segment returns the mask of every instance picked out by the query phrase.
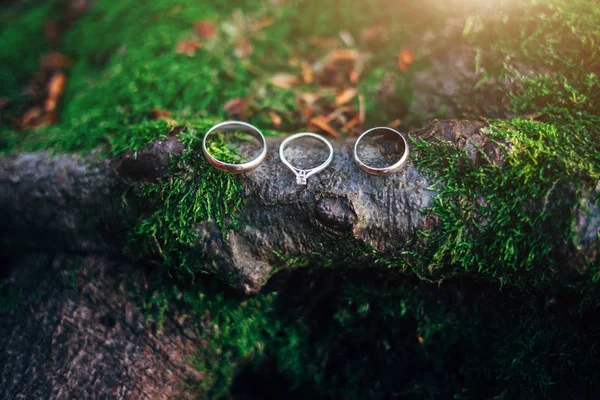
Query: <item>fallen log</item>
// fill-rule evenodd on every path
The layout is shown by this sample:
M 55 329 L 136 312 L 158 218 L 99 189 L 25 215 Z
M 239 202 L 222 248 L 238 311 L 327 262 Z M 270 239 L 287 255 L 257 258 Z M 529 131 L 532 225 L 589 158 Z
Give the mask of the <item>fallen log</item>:
M 197 221 L 194 227 L 199 236 L 192 251 L 204 258 L 208 270 L 226 278 L 232 286 L 246 293 L 257 292 L 282 259 L 315 254 L 349 254 L 348 247 L 365 246 L 383 259 L 391 259 L 405 253 L 426 248 L 428 242 L 417 234 L 424 229 L 442 229 L 439 220 L 423 211 L 432 206 L 436 193 L 432 188 L 433 178 L 410 162 L 399 173 L 386 177 L 371 176 L 358 169 L 352 157 L 353 141 L 334 143 L 335 156 L 330 168 L 310 178 L 307 186 L 296 186 L 293 174 L 281 163 L 276 152 L 280 139 L 272 137 L 269 141 L 269 153 L 263 165 L 253 172 L 239 177 L 243 189 L 244 207 L 240 214 L 238 228 L 224 233 L 214 221 Z M 183 153 L 184 147 L 175 136 L 164 140 L 157 140 L 135 154 L 127 154 L 119 158 L 98 160 L 98 156 L 52 155 L 46 152 L 0 158 L 0 206 L 5 238 L 22 248 L 85 252 L 118 253 L 122 251 L 129 230 L 143 211 L 127 200 L 127 190 L 142 181 L 155 181 L 171 174 L 170 159 Z M 430 141 L 443 140 L 465 150 L 470 161 L 475 164 L 484 162 L 503 163 L 503 153 L 498 144 L 486 136 L 487 122 L 477 121 L 436 121 L 408 135 Z M 597 256 L 600 210 L 590 200 L 584 206 L 563 210 L 575 216 L 575 240 L 554 233 L 556 245 L 552 256 L 565 261 L 559 271 L 547 271 L 551 274 L 575 276 L 579 274 L 578 267 Z

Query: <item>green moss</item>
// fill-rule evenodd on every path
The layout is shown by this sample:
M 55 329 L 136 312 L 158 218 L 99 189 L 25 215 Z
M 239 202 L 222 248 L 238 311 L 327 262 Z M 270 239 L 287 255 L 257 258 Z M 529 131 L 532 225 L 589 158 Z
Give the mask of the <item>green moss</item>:
M 597 23 L 600 16 L 600 4 L 593 0 L 555 0 L 523 2 L 517 7 L 509 2 L 504 3 L 490 18 L 477 17 L 480 29 L 465 32 L 479 52 L 479 67 L 485 69 L 486 74 L 516 81 L 516 87 L 509 95 L 512 111 L 519 115 L 535 114 L 542 121 L 555 124 L 562 130 L 564 125 L 575 134 L 575 130 L 591 130 L 598 133 L 598 120 L 600 113 L 596 105 L 600 99 L 600 86 L 597 72 L 600 68 L 600 55 L 597 50 L 597 44 L 600 39 L 600 28 Z M 586 151 L 587 143 L 580 143 L 582 151 Z M 472 19 L 468 25 L 474 25 Z M 597 166 L 597 157 L 593 161 Z
M 55 126 L 19 132 L 3 131 L 4 151 L 27 151 L 50 147 L 53 151 L 86 153 L 99 146 L 112 154 L 125 150 L 135 149 L 170 131 L 164 122 L 150 120 L 152 109 L 158 109 L 170 111 L 175 121 L 206 119 L 213 121 L 225 118 L 224 104 L 234 97 L 246 97 L 253 88 L 248 85 L 256 76 L 248 67 L 250 62 L 234 57 L 234 40 L 238 38 L 229 34 L 223 26 L 215 38 L 208 40 L 200 39 L 202 46 L 194 56 L 176 53 L 178 41 L 194 38 L 194 24 L 201 20 L 213 21 L 218 28 L 223 15 L 234 10 L 232 6 L 205 4 L 187 0 L 174 5 L 171 1 L 156 1 L 141 7 L 134 1 L 98 3 L 69 30 L 61 50 L 76 61 L 69 73 L 67 90 L 62 102 L 61 123 Z M 10 65 L 6 74 L 14 74 L 14 66 Z M 263 46 L 273 46 L 271 41 Z
M 492 277 L 500 281 L 541 287 L 553 275 L 550 271 L 560 269 L 564 262 L 553 247 L 556 243 L 555 236 L 572 237 L 572 215 L 570 211 L 579 200 L 582 191 L 599 178 L 595 132 L 588 130 L 573 131 L 569 125 L 542 124 L 527 120 L 518 119 L 510 121 L 493 121 L 487 135 L 499 143 L 508 143 L 510 150 L 505 148 L 506 165 L 501 167 L 489 162 L 475 168 L 465 153 L 443 143 L 432 144 L 421 141 L 414 143 L 419 152 L 418 161 L 419 167 L 430 172 L 439 183 L 434 188 L 439 192 L 431 211 L 440 218 L 443 228 L 438 232 L 422 232 L 430 239 L 429 246 L 435 250 L 424 257 L 418 272 L 430 277 L 432 265 L 434 277 L 442 278 L 464 273 Z M 580 266 L 583 272 L 586 266 Z
M 150 120 L 151 110 L 156 109 L 168 110 L 179 125 L 186 119 L 222 119 L 226 117 L 223 106 L 227 101 L 237 97 L 249 99 L 248 117 L 261 126 L 272 124 L 266 111 L 275 111 L 282 116 L 285 128 L 298 127 L 299 112 L 294 91 L 271 86 L 270 79 L 275 72 L 298 72 L 297 68 L 290 68 L 289 57 L 300 56 L 312 61 L 327 54 L 321 50 L 316 55 L 314 46 L 307 45 L 307 39 L 317 34 L 337 35 L 340 30 L 348 30 L 355 36 L 358 48 L 362 46 L 359 39 L 362 29 L 391 19 L 375 1 L 361 6 L 350 1 L 341 8 L 333 4 L 318 12 L 318 19 L 327 22 L 319 26 L 323 32 L 305 28 L 315 26 L 312 14 L 324 6 L 311 1 L 292 3 L 281 6 L 264 3 L 242 4 L 238 2 L 211 4 L 184 0 L 176 4 L 163 0 L 141 6 L 133 0 L 98 3 L 69 29 L 60 44 L 60 50 L 75 61 L 68 75 L 67 90 L 61 102 L 60 124 L 16 133 L 5 127 L 2 131 L 2 149 L 4 153 L 49 149 L 53 151 L 87 153 L 100 145 L 109 154 L 136 149 L 170 131 L 164 123 Z M 396 92 L 402 109 L 407 110 L 405 100 L 409 98 L 408 76 L 401 74 L 396 67 L 396 55 L 402 42 L 412 30 L 423 30 L 433 21 L 435 13 L 408 18 L 405 7 L 388 5 L 395 17 L 411 24 L 411 29 L 401 23 L 388 24 L 387 40 L 380 42 L 386 48 L 378 50 L 364 74 L 364 81 L 376 83 L 381 76 L 378 70 L 383 69 L 401 82 Z M 213 39 L 199 39 L 202 46 L 192 57 L 175 51 L 179 41 L 194 38 L 194 24 L 201 20 L 212 21 L 219 30 Z M 373 95 L 365 99 L 373 122 L 385 123 L 398 117 L 398 107 L 392 106 L 389 99 Z M 234 57 L 236 40 L 251 38 L 254 51 L 248 58 Z M 268 19 L 275 23 L 258 32 L 252 31 L 252 25 Z M 20 69 L 9 63 L 5 72 L 14 77 Z M 34 15 L 40 20 L 30 26 L 40 26 L 44 21 L 43 10 Z M 15 38 L 23 42 L 30 40 L 27 35 L 14 34 Z M 26 69 L 21 72 L 24 80 L 33 72 Z M 302 90 L 312 90 L 309 84 Z M 16 87 L 23 87 L 21 79 Z
M 146 324 L 154 323 L 154 328 L 159 336 L 162 332 L 166 319 L 165 320 L 169 307 L 169 302 L 174 300 L 173 299 L 170 292 L 161 287 L 161 290 L 154 291 L 153 293 L 145 297 L 141 306 L 140 305 L 140 310 L 144 315 Z
M 249 79 L 248 73 L 241 63 L 224 55 L 229 48 L 225 47 L 219 51 L 199 50 L 194 57 L 175 53 L 178 41 L 191 35 L 196 20 L 216 18 L 214 7 L 191 1 L 185 4 L 174 5 L 168 1 L 156 2 L 141 8 L 135 1 L 99 3 L 70 30 L 64 44 L 64 52 L 76 60 L 69 76 L 68 87 L 64 100 L 65 107 L 61 114 L 62 123 L 57 126 L 20 133 L 20 148 L 33 151 L 42 146 L 50 146 L 54 151 L 81 152 L 86 153 L 100 145 L 113 154 L 128 149 L 134 149 L 170 131 L 165 123 L 150 120 L 152 109 L 170 110 L 179 118 L 194 118 L 209 115 L 217 117 L 223 113 L 221 107 L 229 98 L 243 94 L 243 83 Z M 108 35 L 102 32 L 113 32 Z
M 0 74 L 1 89 L 0 97 L 20 99 L 25 85 L 40 69 L 40 62 L 42 57 L 47 50 L 47 45 L 44 32 L 44 25 L 54 14 L 54 2 L 49 1 L 37 4 L 18 16 L 7 21 L 0 29 Z
M 131 232 L 131 247 L 141 253 L 151 255 L 160 255 L 163 264 L 176 274 L 182 273 L 189 274 L 193 277 L 197 272 L 204 271 L 203 255 L 194 252 L 195 242 L 199 239 L 196 229 L 196 225 L 210 219 L 214 221 L 220 229 L 225 240 L 228 230 L 236 225 L 235 215 L 242 205 L 241 185 L 238 179 L 230 174 L 219 171 L 208 165 L 201 153 L 200 143 L 201 137 L 195 129 L 189 129 L 178 136 L 186 146 L 185 154 L 175 161 L 173 167 L 175 172 L 159 183 L 142 185 L 138 191 L 137 196 L 141 203 L 142 209 L 147 210 L 147 216 L 140 220 Z M 216 141 L 209 150 L 226 162 L 240 156 L 233 154 L 222 142 Z
M 600 32 L 597 22 L 600 17 L 600 5 L 594 0 L 528 0 L 517 3 L 506 1 L 502 2 L 488 15 L 475 17 L 477 24 L 471 19 L 468 26 L 481 25 L 480 29 L 466 29 L 465 33 L 471 40 L 473 44 L 482 50 L 481 65 L 494 72 L 506 75 L 514 72 L 519 63 L 524 61 L 539 68 L 547 67 L 550 72 L 559 72 L 574 75 L 598 70 L 597 40 Z
M 566 394 L 586 396 L 600 389 L 598 378 L 586 373 L 598 366 L 593 343 L 599 339 L 592 329 L 573 333 L 573 324 L 597 324 L 592 313 L 583 315 L 571 310 L 573 305 L 568 298 L 548 298 L 541 292 L 520 293 L 509 290 L 498 292 L 494 286 L 482 286 L 469 281 L 451 281 L 436 285 L 375 273 L 329 271 L 311 272 L 306 270 L 294 273 L 290 278 L 297 283 L 281 292 L 264 293 L 248 298 L 229 295 L 218 285 L 201 283 L 201 292 L 174 287 L 159 291 L 186 310 L 185 317 L 194 321 L 205 343 L 193 360 L 205 377 L 201 385 L 203 398 L 236 398 L 239 394 L 260 396 L 261 390 L 287 398 L 385 398 L 394 393 L 413 398 L 563 398 Z M 255 374 L 250 383 L 243 383 L 243 374 Z M 160 300 L 160 309 L 166 309 L 165 300 Z
M 565 262 L 559 256 L 554 237 L 559 236 L 570 238 L 574 236 L 571 210 L 579 201 L 584 192 L 595 193 L 595 186 L 600 177 L 600 112 L 597 105 L 600 101 L 600 81 L 594 72 L 600 64 L 600 55 L 592 48 L 600 39 L 600 30 L 592 17 L 600 12 L 597 2 L 586 0 L 571 2 L 557 0 L 546 2 L 527 2 L 517 7 L 508 4 L 490 17 L 477 19 L 484 27 L 476 32 L 466 31 L 485 56 L 480 61 L 490 74 L 518 80 L 515 91 L 509 94 L 512 109 L 519 115 L 535 113 L 542 123 L 520 118 L 507 121 L 492 121 L 487 134 L 504 149 L 506 165 L 501 167 L 489 162 L 477 167 L 470 163 L 466 154 L 442 143 L 415 142 L 418 166 L 432 175 L 438 183 L 435 187 L 439 194 L 431 211 L 440 218 L 443 228 L 438 232 L 422 232 L 428 238 L 431 252 L 413 255 L 419 260 L 410 262 L 419 275 L 441 279 L 461 274 L 476 275 L 526 287 L 540 287 L 551 283 L 553 271 L 562 269 Z M 520 62 L 542 69 L 548 68 L 552 73 L 523 77 L 517 71 Z M 578 266 L 588 283 L 594 280 L 596 267 L 592 264 Z M 562 286 L 561 282 L 554 281 L 552 285 Z
M 206 374 L 206 379 L 202 382 L 201 387 L 207 398 L 218 398 L 228 392 L 236 372 L 240 366 L 249 361 L 256 362 L 264 360 L 267 343 L 278 330 L 278 325 L 273 315 L 270 311 L 275 295 L 267 295 L 244 300 L 226 298 L 223 294 L 189 292 L 184 294 L 183 299 L 192 311 L 191 317 L 202 318 L 207 322 L 202 333 L 208 344 L 194 357 L 194 363 L 197 369 Z

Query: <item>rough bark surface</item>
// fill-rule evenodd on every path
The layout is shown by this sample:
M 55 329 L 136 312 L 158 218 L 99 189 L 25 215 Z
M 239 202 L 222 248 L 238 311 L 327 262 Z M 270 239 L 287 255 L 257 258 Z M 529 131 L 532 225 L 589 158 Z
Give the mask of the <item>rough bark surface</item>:
M 275 253 L 289 257 L 317 253 L 342 253 L 349 244 L 366 244 L 386 256 L 396 255 L 420 243 L 407 244 L 424 225 L 431 227 L 437 222 L 420 211 L 431 206 L 436 193 L 429 189 L 433 181 L 409 161 L 401 172 L 387 177 L 372 176 L 363 172 L 355 165 L 352 154 L 353 142 L 335 142 L 335 158 L 330 167 L 319 174 L 309 178 L 306 186 L 296 185 L 294 174 L 280 162 L 277 150 L 280 139 L 271 139 L 269 143 L 269 155 L 263 164 L 252 173 L 239 177 L 243 185 L 245 204 L 240 220 L 242 228 L 231 232 L 228 241 L 223 240 L 221 233 L 214 222 L 208 221 L 195 226 L 200 238 L 195 250 L 206 257 L 207 264 L 228 279 L 234 287 L 248 293 L 258 291 L 273 268 L 280 260 Z M 153 143 L 135 157 L 128 155 L 118 160 L 93 161 L 74 155 L 30 154 L 0 159 L 0 211 L 8 236 L 33 248 L 46 247 L 74 251 L 118 251 L 123 244 L 124 233 L 138 211 L 124 200 L 123 194 L 132 180 L 147 181 L 168 173 L 169 154 L 180 154 L 182 149 L 174 138 Z M 480 149 L 495 163 L 503 163 L 501 149 L 486 136 L 486 122 L 476 121 L 435 121 L 424 128 L 409 134 L 429 140 L 443 139 L 467 151 L 473 163 L 489 162 L 481 154 Z M 566 238 L 557 237 L 557 255 L 567 260 L 593 259 L 597 254 L 600 211 L 588 201 L 585 212 L 579 209 L 565 211 L 576 213 L 578 234 L 574 242 Z M 569 262 L 560 273 L 575 273 L 573 263 Z M 289 158 L 307 156 L 291 151 Z
M 82 257 L 70 254 L 51 255 L 44 253 L 35 253 L 13 259 L 8 267 L 12 271 L 8 280 L 24 289 L 17 307 L 3 311 L 0 334 L 0 399 L 76 399 L 92 398 L 131 399 L 179 399 L 196 398 L 190 383 L 202 381 L 202 376 L 188 361 L 201 344 L 189 323 L 171 313 L 160 336 L 147 324 L 139 310 L 141 294 L 148 275 L 144 268 L 108 258 L 91 256 Z

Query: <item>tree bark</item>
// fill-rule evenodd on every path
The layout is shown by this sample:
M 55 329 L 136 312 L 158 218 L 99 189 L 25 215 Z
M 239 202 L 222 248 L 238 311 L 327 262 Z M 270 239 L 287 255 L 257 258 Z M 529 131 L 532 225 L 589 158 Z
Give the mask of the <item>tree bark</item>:
M 241 229 L 229 231 L 229 240 L 223 240 L 223 235 L 212 220 L 195 225 L 200 237 L 194 250 L 205 257 L 208 266 L 229 279 L 234 287 L 246 293 L 258 292 L 273 269 L 281 260 L 277 254 L 289 257 L 318 253 L 338 254 L 347 251 L 348 243 L 361 243 L 375 249 L 384 257 L 397 255 L 422 245 L 419 241 L 408 242 L 425 226 L 433 228 L 439 221 L 421 212 L 432 205 L 436 192 L 428 188 L 434 183 L 430 177 L 409 161 L 402 171 L 387 177 L 371 176 L 361 171 L 353 161 L 353 141 L 334 142 L 335 154 L 332 164 L 318 175 L 309 178 L 307 187 L 296 185 L 294 176 L 280 161 L 277 151 L 280 139 L 269 139 L 269 151 L 266 161 L 254 172 L 238 177 L 242 183 L 245 205 L 239 218 Z M 127 203 L 123 193 L 138 181 L 152 181 L 169 173 L 169 157 L 183 152 L 183 146 L 175 136 L 165 140 L 157 140 L 139 152 L 115 159 L 97 161 L 95 157 L 72 155 L 29 154 L 0 158 L 0 215 L 5 223 L 5 235 L 25 247 L 84 252 L 119 252 L 124 243 L 126 232 L 138 216 L 139 210 Z M 503 152 L 486 135 L 487 123 L 477 121 L 436 121 L 408 135 L 429 140 L 445 140 L 467 151 L 472 163 L 489 162 L 481 154 L 480 148 L 492 162 L 502 163 Z M 556 255 L 568 261 L 559 273 L 575 274 L 578 265 L 597 256 L 600 210 L 590 201 L 570 211 L 575 217 L 576 240 L 557 238 Z

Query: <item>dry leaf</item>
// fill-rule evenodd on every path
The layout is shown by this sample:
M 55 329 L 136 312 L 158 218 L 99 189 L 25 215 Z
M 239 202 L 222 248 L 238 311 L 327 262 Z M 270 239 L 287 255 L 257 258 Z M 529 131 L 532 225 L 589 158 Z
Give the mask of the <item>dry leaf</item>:
M 66 82 L 66 75 L 62 70 L 71 64 L 71 60 L 67 57 L 58 52 L 53 52 L 46 55 L 42 60 L 41 70 L 30 83 L 27 90 L 34 99 L 35 103 L 20 118 L 13 121 L 14 129 L 25 129 L 54 124 L 57 120 L 57 115 L 56 111 L 59 100 L 65 90 Z
M 402 122 L 401 119 L 396 119 L 393 121 L 388 123 L 386 126 L 390 128 L 396 128 L 401 125 Z
M 357 84 L 359 80 L 360 76 L 360 73 L 356 68 L 352 68 L 351 72 L 350 73 L 350 82 L 353 84 Z
M 296 76 L 289 74 L 282 73 L 278 73 L 272 78 L 272 82 L 275 86 L 286 89 L 291 87 L 299 83 L 300 79 Z
M 168 136 L 170 137 L 177 136 L 181 133 L 187 130 L 187 128 L 186 126 L 173 124 L 174 125 L 169 124 L 173 127 L 172 129 L 169 133 Z
M 312 105 L 308 104 L 302 109 L 302 112 L 303 120 L 306 121 L 310 119 L 312 117 L 313 113 L 313 109 Z
M 339 39 L 334 37 L 318 37 L 315 36 L 308 38 L 307 41 L 310 45 L 316 46 L 327 47 L 334 47 L 338 45 L 339 45 Z
M 351 34 L 347 31 L 343 31 L 339 33 L 340 38 L 345 45 L 348 46 L 354 46 L 354 39 Z
M 346 131 L 355 127 L 360 122 L 359 120 L 359 116 L 357 116 L 353 118 L 344 125 L 342 129 L 345 131 Z
M 300 100 L 299 105 L 302 106 L 302 115 L 304 121 L 307 121 L 312 117 L 313 113 L 313 105 L 316 101 L 320 99 L 320 95 L 311 92 L 301 93 L 299 100 Z
M 366 119 L 365 102 L 364 97 L 363 95 L 359 95 L 359 123 L 362 124 L 364 123 Z
M 60 28 L 58 22 L 55 20 L 50 20 L 45 23 L 44 28 L 44 34 L 47 42 L 51 44 L 55 44 L 57 40 L 60 32 Z
M 65 4 L 65 12 L 69 15 L 75 20 L 81 15 L 90 9 L 91 5 L 91 2 L 85 1 L 72 1 Z
M 53 52 L 48 54 L 43 58 L 42 63 L 42 69 L 59 69 L 68 67 L 72 64 L 72 60 L 68 57 L 58 52 Z
M 379 26 L 372 26 L 364 29 L 361 34 L 361 40 L 363 43 L 367 43 L 372 42 L 378 39 L 381 33 L 381 30 Z
M 152 109 L 150 118 L 154 120 L 163 119 L 169 118 L 171 114 L 168 111 L 159 109 Z
M 236 116 L 240 117 L 244 115 L 248 106 L 248 100 L 243 98 L 235 98 L 228 101 L 223 107 L 224 111 L 231 116 Z
M 18 123 L 19 123 L 21 129 L 24 129 L 35 126 L 34 121 L 40 118 L 42 115 L 43 110 L 39 107 L 33 107 L 30 109 L 23 115 Z
M 399 54 L 398 59 L 398 63 L 399 67 L 402 72 L 406 72 L 409 66 L 413 63 L 414 59 L 413 53 L 409 50 L 405 49 L 402 49 Z
M 22 116 L 20 120 L 14 121 L 14 128 L 20 130 L 37 127 L 51 125 L 57 122 L 56 112 L 52 112 L 44 113 L 41 107 L 36 106 L 30 109 Z
M 350 82 L 354 84 L 357 84 L 366 66 L 366 58 L 364 57 L 359 57 L 353 64 L 353 66 L 350 72 Z
M 194 29 L 195 31 L 200 37 L 205 38 L 209 38 L 215 35 L 216 33 L 216 29 L 215 24 L 209 21 L 199 21 L 194 25 Z
M 195 55 L 195 51 L 201 48 L 202 46 L 200 42 L 196 40 L 183 40 L 179 42 L 178 43 L 176 47 L 176 53 L 181 54 L 186 54 L 186 55 L 191 57 Z
M 344 107 L 340 107 L 336 109 L 328 115 L 322 119 L 324 122 L 329 123 L 334 120 L 339 119 L 344 119 L 344 113 L 353 113 L 354 111 L 352 107 L 350 106 L 346 106 Z
M 57 115 L 55 111 L 54 111 L 47 113 L 43 116 L 41 120 L 37 122 L 35 126 L 37 127 L 42 126 L 47 126 L 55 124 L 58 120 Z
M 272 25 L 275 22 L 273 18 L 268 18 L 268 17 L 260 20 L 254 23 L 250 26 L 250 30 L 255 32 Z
M 56 72 L 50 79 L 47 86 L 47 96 L 44 109 L 48 112 L 54 111 L 58 103 L 60 97 L 64 91 L 66 83 L 66 78 L 65 74 L 61 72 Z
M 311 105 L 315 103 L 316 101 L 320 99 L 321 96 L 318 94 L 311 92 L 304 92 L 306 93 L 302 93 L 301 97 L 300 97 L 302 101 L 303 101 L 307 104 Z
M 345 104 L 349 102 L 355 97 L 357 93 L 357 89 L 355 88 L 346 88 L 341 92 L 337 95 L 335 101 L 337 106 L 339 106 Z
M 535 113 L 525 114 L 523 117 L 527 119 L 537 120 L 538 119 L 545 114 L 542 112 L 533 112 Z
M 313 83 L 314 79 L 313 73 L 311 65 L 307 62 L 306 61 L 302 61 L 301 65 L 302 75 L 304 82 L 308 84 Z
M 336 49 L 329 53 L 327 57 L 327 64 L 330 64 L 342 61 L 353 61 L 357 59 L 360 55 L 359 51 L 355 49 Z
M 326 121 L 325 117 L 321 116 L 317 116 L 319 117 L 311 118 L 310 123 L 321 129 L 326 132 L 335 137 L 338 138 L 340 137 L 339 133 L 332 128 Z
M 269 111 L 269 115 L 273 124 L 273 125 L 275 128 L 279 128 L 280 127 L 282 123 L 282 119 L 277 113 L 273 111 Z
M 250 40 L 246 38 L 242 38 L 235 41 L 234 44 L 235 46 L 234 55 L 239 58 L 244 58 L 249 56 L 253 53 L 254 49 L 254 48 Z

